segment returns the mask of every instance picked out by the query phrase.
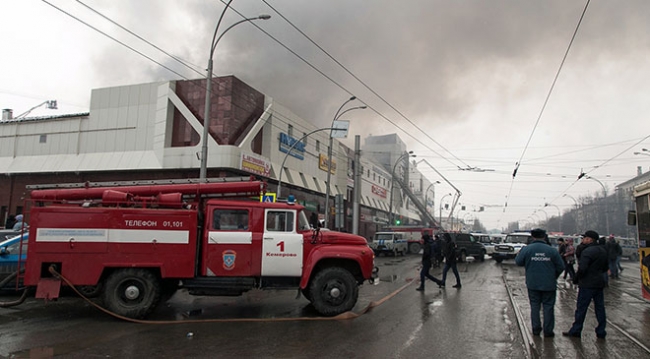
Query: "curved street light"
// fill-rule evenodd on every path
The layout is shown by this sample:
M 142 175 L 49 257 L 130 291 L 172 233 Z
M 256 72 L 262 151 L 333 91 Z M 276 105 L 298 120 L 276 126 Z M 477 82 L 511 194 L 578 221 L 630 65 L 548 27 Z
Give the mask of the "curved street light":
M 548 224 L 548 220 L 549 218 L 547 211 L 546 213 L 542 208 L 540 208 L 536 211 L 542 211 L 540 212 L 544 213 L 545 217 L 545 221 L 547 225 Z
M 607 190 L 606 186 L 599 180 L 591 176 L 585 176 L 585 178 L 593 180 L 600 184 L 603 190 L 604 198 L 603 196 L 605 207 L 604 213 L 605 212 L 606 227 L 606 231 L 609 236 L 610 232 L 609 219 L 608 213 L 607 198 L 608 197 Z
M 231 25 L 217 38 L 217 33 L 222 19 L 232 0 L 230 0 L 222 12 L 214 32 L 211 44 L 206 79 L 207 84 L 206 87 L 205 108 L 203 120 L 203 127 L 201 159 L 199 179 L 201 180 L 205 180 L 207 176 L 208 141 L 210 120 L 211 98 L 212 83 L 213 63 L 213 56 L 217 45 L 220 39 L 231 29 L 237 25 L 256 20 L 267 20 L 272 17 L 269 15 L 261 15 L 252 18 L 248 18 L 238 21 Z
M 434 209 L 434 217 L 435 215 L 435 184 L 439 184 L 442 182 L 438 181 L 435 181 L 430 184 L 425 191 L 425 208 L 426 208 L 428 204 L 427 199 L 428 201 L 428 193 L 430 188 L 432 187 L 434 188 L 432 192 L 433 196 L 432 195 L 433 199 L 434 202 L 432 206 Z
M 305 138 L 317 132 L 327 130 L 332 130 L 332 128 L 321 128 L 310 132 L 306 134 L 298 140 L 295 141 L 290 147 L 285 155 L 285 156 L 280 167 L 279 181 L 276 193 L 277 198 L 279 199 L 281 195 L 282 175 L 284 171 L 284 166 L 288 157 L 297 144 L 302 142 Z
M 342 104 L 337 111 L 332 121 L 331 127 L 332 129 L 330 132 L 329 137 L 328 155 L 326 188 L 325 209 L 324 219 L 325 221 L 325 226 L 329 227 L 329 200 L 331 193 L 331 187 L 330 183 L 331 177 L 332 153 L 333 141 L 332 132 L 335 128 L 334 124 L 343 114 L 352 110 L 361 109 L 367 108 L 367 106 L 359 106 L 348 109 L 342 112 L 341 111 L 346 104 L 352 101 L 356 100 L 356 96 L 352 96 Z
M 578 203 L 576 199 L 572 196 L 567 194 L 564 194 L 563 197 L 566 197 L 572 199 L 574 202 L 576 209 L 578 208 Z
M 442 228 L 442 205 L 445 198 L 452 195 L 451 193 L 448 193 L 441 198 L 439 206 L 439 217 L 440 225 Z
M 548 203 L 545 203 L 545 207 L 552 206 L 556 208 L 558 212 L 558 220 L 559 232 L 562 232 L 561 226 L 562 218 L 561 212 L 560 208 L 556 205 Z
M 563 197 L 567 197 L 573 200 L 575 205 L 576 213 L 574 219 L 575 217 L 575 222 L 576 230 L 579 231 L 579 219 L 578 217 L 580 213 L 579 214 L 578 206 L 578 202 L 575 198 L 570 195 L 566 194 L 564 194 Z
M 535 211 L 530 215 L 532 216 L 536 216 L 537 220 L 538 221 L 536 221 L 538 225 L 542 222 L 542 218 L 537 212 L 537 210 Z
M 390 225 L 393 225 L 394 217 L 393 211 L 394 185 L 394 173 L 396 169 L 397 166 L 403 158 L 408 157 L 412 157 L 414 158 L 418 156 L 414 154 L 413 155 L 413 151 L 408 151 L 407 153 L 403 153 L 396 161 L 392 169 L 391 174 L 391 189 L 389 205 L 389 211 Z

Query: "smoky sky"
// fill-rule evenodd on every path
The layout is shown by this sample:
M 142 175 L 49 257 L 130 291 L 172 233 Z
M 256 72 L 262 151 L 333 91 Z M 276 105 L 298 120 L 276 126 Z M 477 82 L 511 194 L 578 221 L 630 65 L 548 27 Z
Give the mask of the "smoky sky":
M 584 7 L 584 1 L 380 1 L 290 1 L 268 0 L 271 5 L 386 100 L 409 117 L 423 121 L 459 121 L 481 94 L 474 84 L 459 83 L 459 79 L 477 69 L 488 71 L 497 64 L 512 64 L 511 77 L 521 76 L 518 65 L 536 63 L 538 68 L 558 66 Z M 252 26 L 242 25 L 225 35 L 215 54 L 215 72 L 220 75 L 234 74 L 252 86 L 288 106 L 301 116 L 325 124 L 349 94 L 328 80 Z M 118 11 L 121 22 L 167 50 L 201 67 L 206 68 L 209 41 L 224 4 L 220 2 L 188 1 L 180 3 L 172 1 L 121 1 L 104 8 L 108 14 Z M 568 62 L 596 61 L 618 51 L 613 45 L 634 42 L 634 32 L 647 30 L 642 1 L 630 2 L 592 1 L 576 39 Z M 293 29 L 275 12 L 260 0 L 234 0 L 231 7 L 247 16 L 270 13 L 272 20 L 255 22 L 359 98 L 391 118 L 400 119 L 371 93 Z M 128 62 L 141 61 L 112 47 L 97 60 L 98 72 L 111 64 L 120 71 L 105 71 L 111 79 L 135 77 Z M 150 64 L 151 73 L 146 75 L 158 79 L 178 77 L 154 64 Z M 230 10 L 224 18 L 222 28 L 241 18 Z M 174 67 L 174 61 L 164 56 L 160 60 Z M 183 70 L 185 77 L 196 78 L 198 74 Z M 549 71 L 543 80 L 548 83 Z M 108 5 L 100 2 L 97 8 Z M 363 117 L 377 117 L 366 113 Z

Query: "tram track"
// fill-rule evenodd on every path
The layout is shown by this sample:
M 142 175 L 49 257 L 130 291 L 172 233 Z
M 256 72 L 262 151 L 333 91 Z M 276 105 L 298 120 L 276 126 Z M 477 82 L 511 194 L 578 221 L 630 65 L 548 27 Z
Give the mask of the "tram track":
M 540 358 L 544 355 L 536 344 L 534 338 L 532 338 L 531 332 L 528 328 L 529 320 L 522 312 L 514 293 L 516 288 L 511 285 L 512 279 L 507 278 L 508 268 L 502 268 L 502 278 L 517 321 L 517 325 L 524 343 L 529 358 Z M 612 329 L 618 332 L 636 347 L 640 349 L 646 355 L 650 357 L 650 348 L 622 326 L 617 324 L 608 318 L 607 321 L 608 329 Z M 570 299 L 573 304 L 577 299 L 577 291 L 560 288 L 558 291 L 563 291 L 562 296 L 566 299 Z M 640 304 L 646 302 L 637 296 L 633 296 L 626 293 L 631 298 L 638 300 Z M 589 309 L 592 314 L 595 312 L 591 305 Z M 568 308 L 563 310 L 570 310 L 574 308 Z M 618 345 L 622 344 L 619 341 Z

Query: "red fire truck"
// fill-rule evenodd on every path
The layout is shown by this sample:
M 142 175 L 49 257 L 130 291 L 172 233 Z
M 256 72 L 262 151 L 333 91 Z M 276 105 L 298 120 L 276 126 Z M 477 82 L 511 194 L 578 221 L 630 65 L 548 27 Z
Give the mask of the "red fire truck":
M 133 318 L 142 318 L 154 309 L 161 297 L 183 287 L 192 295 L 236 296 L 254 288 L 265 289 L 299 289 L 321 315 L 332 316 L 352 309 L 358 299 L 358 286 L 376 276 L 373 253 L 363 236 L 311 228 L 302 206 L 290 203 L 269 203 L 258 201 L 266 186 L 262 181 L 222 179 L 204 181 L 161 181 L 91 184 L 44 189 L 31 189 L 29 219 L 29 245 L 24 281 L 25 285 L 37 287 L 36 298 L 56 298 L 63 282 L 51 272 L 52 267 L 73 285 L 85 288 L 86 293 L 100 295 L 107 309 L 120 315 Z

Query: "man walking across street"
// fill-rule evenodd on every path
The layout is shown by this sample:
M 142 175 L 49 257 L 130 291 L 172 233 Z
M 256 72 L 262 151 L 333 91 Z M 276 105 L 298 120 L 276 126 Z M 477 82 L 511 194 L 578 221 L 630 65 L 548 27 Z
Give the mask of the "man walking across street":
M 564 262 L 558 251 L 546 243 L 546 231 L 538 228 L 531 231 L 533 242 L 521 249 L 515 259 L 516 264 L 525 267 L 526 279 L 526 283 L 531 310 L 531 322 L 533 334 L 537 336 L 543 331 L 545 337 L 554 337 L 554 326 L 555 322 L 554 309 L 556 298 L 557 279 L 565 269 Z M 543 327 L 540 316 L 540 310 L 543 306 L 544 318 Z
M 423 249 L 422 263 L 422 267 L 420 273 L 420 278 L 421 282 L 419 287 L 415 289 L 419 291 L 424 291 L 426 278 L 428 278 L 433 281 L 440 286 L 442 285 L 442 282 L 436 278 L 432 276 L 429 272 L 432 265 L 433 258 L 435 254 L 433 249 L 434 243 L 430 235 L 425 234 L 422 238 L 424 242 Z
M 597 337 L 603 339 L 606 337 L 606 316 L 604 299 L 605 275 L 608 269 L 608 255 L 605 246 L 599 245 L 597 243 L 599 236 L 597 232 L 590 230 L 584 234 L 583 242 L 587 245 L 582 251 L 578 263 L 578 270 L 574 279 L 574 283 L 578 284 L 579 286 L 574 322 L 569 331 L 561 333 L 565 336 L 580 337 L 589 305 L 593 299 L 594 307 L 598 325 L 595 329 Z
M 452 233 L 444 233 L 445 241 L 443 247 L 443 255 L 445 258 L 445 265 L 443 269 L 443 273 L 441 287 L 445 288 L 446 279 L 448 270 L 451 268 L 456 278 L 456 284 L 452 287 L 457 288 L 461 288 L 461 282 L 459 274 L 457 268 L 457 246 L 455 242 L 452 238 Z

